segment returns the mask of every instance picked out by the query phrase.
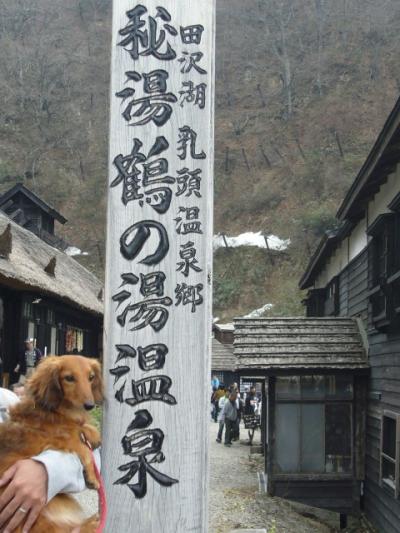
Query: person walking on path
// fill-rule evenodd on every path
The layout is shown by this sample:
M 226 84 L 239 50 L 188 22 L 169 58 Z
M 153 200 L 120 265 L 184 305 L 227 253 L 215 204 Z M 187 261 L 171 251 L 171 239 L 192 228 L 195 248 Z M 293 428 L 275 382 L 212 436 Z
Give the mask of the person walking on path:
M 240 437 L 240 426 L 244 404 L 239 391 L 236 391 L 236 399 L 235 403 L 237 411 L 237 417 L 235 421 L 234 427 L 232 431 L 232 440 L 234 441 L 238 441 Z
M 225 440 L 224 444 L 227 446 L 232 446 L 232 438 L 237 418 L 237 409 L 236 405 L 237 393 L 233 391 L 230 393 L 228 401 L 226 401 L 224 406 L 223 413 L 225 425 Z
M 219 427 L 218 433 L 216 441 L 221 444 L 223 432 L 225 424 L 224 411 L 224 407 L 226 402 L 229 401 L 229 392 L 225 390 L 225 394 L 219 400 L 218 406 L 219 408 L 219 413 L 218 417 Z
M 251 387 L 249 392 L 246 397 L 245 401 L 244 414 L 247 415 L 254 415 L 256 410 L 257 404 L 256 390 L 255 387 Z
M 225 391 L 223 385 L 220 385 L 217 391 L 216 390 L 213 396 L 214 398 L 214 420 L 215 422 L 219 421 L 220 407 L 219 405 L 220 399 L 225 397 Z
M 31 376 L 35 368 L 39 363 L 42 358 L 42 354 L 40 350 L 34 347 L 34 339 L 27 339 L 25 342 L 25 347 L 23 351 L 21 351 L 17 366 L 15 367 L 14 372 L 19 374 L 19 382 L 24 384 L 25 380 Z

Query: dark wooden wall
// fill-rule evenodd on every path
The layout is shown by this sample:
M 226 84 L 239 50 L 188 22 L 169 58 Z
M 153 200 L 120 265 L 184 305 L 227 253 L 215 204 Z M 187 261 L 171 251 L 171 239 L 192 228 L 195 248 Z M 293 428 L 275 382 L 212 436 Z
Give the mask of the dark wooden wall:
M 368 253 L 365 249 L 352 261 L 340 275 L 339 282 L 339 299 L 340 305 L 339 312 L 340 316 L 356 316 L 361 317 L 366 326 L 368 318 Z
M 348 266 L 339 276 L 339 315 L 344 316 L 356 316 L 362 319 L 368 334 L 371 373 L 368 390 L 368 407 L 366 437 L 366 473 L 364 490 L 365 511 L 368 517 L 381 533 L 400 533 L 400 501 L 389 495 L 379 484 L 380 460 L 381 416 L 385 409 L 400 413 L 400 332 L 384 333 L 373 330 L 368 303 L 368 251 L 364 249 Z
M 319 508 L 326 509 L 340 513 L 347 514 L 358 510 L 354 502 L 352 507 L 354 488 L 354 482 L 351 480 L 331 481 L 333 480 L 325 481 L 320 480 L 312 481 L 303 481 L 290 479 L 290 481 L 274 480 L 274 496 L 278 496 L 283 498 Z
M 387 493 L 379 484 L 381 424 L 381 417 L 383 410 L 391 410 L 400 414 L 400 332 L 396 334 L 377 333 L 369 334 L 371 375 L 369 392 L 370 396 L 367 423 L 366 477 L 365 490 L 365 509 L 368 516 L 382 533 L 400 533 L 400 501 Z

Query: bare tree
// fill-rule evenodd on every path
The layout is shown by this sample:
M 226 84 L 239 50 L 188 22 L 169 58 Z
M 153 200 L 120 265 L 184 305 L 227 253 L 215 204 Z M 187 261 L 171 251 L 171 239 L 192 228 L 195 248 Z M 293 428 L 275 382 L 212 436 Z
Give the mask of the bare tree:
M 293 112 L 294 79 L 291 59 L 289 49 L 289 36 L 291 25 L 295 18 L 294 13 L 293 4 L 291 0 L 263 0 L 259 2 L 259 6 L 264 17 L 266 30 L 268 38 L 268 43 L 273 51 L 281 67 L 281 76 L 285 101 L 285 111 L 284 115 L 286 119 L 290 118 Z

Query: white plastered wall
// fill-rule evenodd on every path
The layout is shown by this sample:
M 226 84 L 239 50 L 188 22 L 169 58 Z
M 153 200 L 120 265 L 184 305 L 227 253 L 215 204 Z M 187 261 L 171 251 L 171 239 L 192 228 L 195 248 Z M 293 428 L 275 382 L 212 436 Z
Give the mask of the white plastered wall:
M 400 191 L 400 166 L 398 165 L 395 172 L 389 175 L 386 183 L 382 185 L 379 191 L 368 204 L 366 216 L 359 222 L 350 235 L 339 244 L 335 251 L 327 261 L 325 267 L 317 277 L 315 283 L 315 288 L 324 288 L 329 283 L 331 279 L 337 275 L 359 254 L 364 250 L 368 242 L 367 229 L 379 215 L 390 211 L 387 206 Z

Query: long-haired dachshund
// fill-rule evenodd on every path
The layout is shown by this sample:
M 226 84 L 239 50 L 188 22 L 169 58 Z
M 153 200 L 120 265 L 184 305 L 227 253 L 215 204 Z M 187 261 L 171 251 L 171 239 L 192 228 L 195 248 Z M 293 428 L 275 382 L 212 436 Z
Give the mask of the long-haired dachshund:
M 87 486 L 91 488 L 99 488 L 95 473 L 91 453 L 86 441 L 95 449 L 100 443 L 100 436 L 96 428 L 90 425 L 88 413 L 103 397 L 101 372 L 99 363 L 95 360 L 79 356 L 46 357 L 39 365 L 36 371 L 25 385 L 26 395 L 24 399 L 10 410 L 10 420 L 0 426 L 0 476 L 18 460 L 30 458 L 48 449 L 76 453 L 82 462 Z M 97 526 L 97 517 L 85 519 L 81 508 L 74 498 L 67 495 L 57 495 L 44 507 L 31 531 L 33 533 L 70 533 L 79 528 L 81 533 L 95 533 Z M 22 531 L 22 527 L 16 530 Z

